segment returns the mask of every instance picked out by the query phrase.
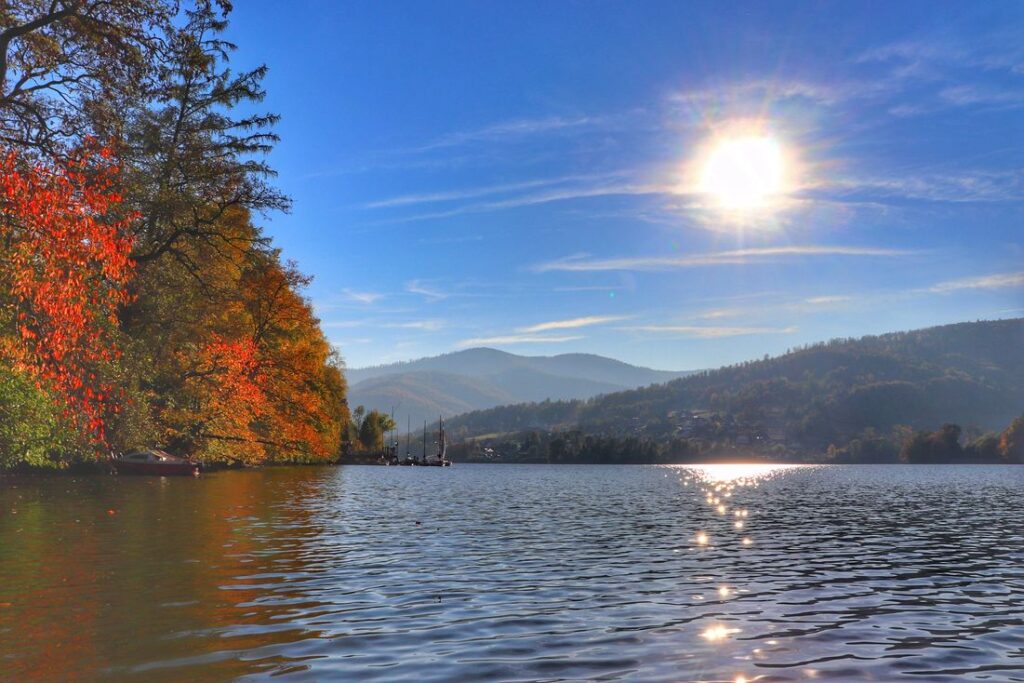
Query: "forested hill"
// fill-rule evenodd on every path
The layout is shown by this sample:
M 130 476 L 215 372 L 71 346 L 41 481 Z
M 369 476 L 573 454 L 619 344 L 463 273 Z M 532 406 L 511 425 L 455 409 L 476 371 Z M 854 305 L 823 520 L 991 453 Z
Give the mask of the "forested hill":
M 801 348 L 775 358 L 748 362 L 700 373 L 665 384 L 600 396 L 591 400 L 518 404 L 464 414 L 448 421 L 449 432 L 456 438 L 529 431 L 578 430 L 588 434 L 661 440 L 686 438 L 738 440 L 740 444 L 757 440 L 815 448 L 846 441 L 866 430 L 887 431 L 900 424 L 924 430 L 949 422 L 989 429 L 1000 429 L 1024 411 L 1024 319 L 957 324 L 855 339 L 838 339 Z
M 346 374 L 350 384 L 349 403 L 354 407 L 361 405 L 387 413 L 394 409 L 401 428 L 408 417 L 415 424 L 445 416 L 502 405 L 533 401 L 582 399 L 670 380 L 691 373 L 654 370 L 591 354 L 566 354 L 551 356 L 523 356 L 488 348 L 473 348 L 439 356 L 375 367 L 348 370 Z

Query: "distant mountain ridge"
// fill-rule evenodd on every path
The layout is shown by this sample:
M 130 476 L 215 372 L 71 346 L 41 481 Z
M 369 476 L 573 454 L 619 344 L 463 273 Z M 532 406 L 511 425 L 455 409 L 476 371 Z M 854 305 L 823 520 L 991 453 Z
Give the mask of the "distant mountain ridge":
M 918 429 L 934 429 L 946 421 L 988 429 L 999 429 L 1024 412 L 1024 319 L 963 323 L 855 339 L 838 339 L 805 347 L 775 358 L 747 362 L 711 371 L 704 371 L 660 385 L 606 394 L 589 400 L 510 405 L 464 414 L 448 422 L 449 432 L 457 438 L 538 430 L 579 430 L 588 434 L 661 440 L 688 437 L 697 413 L 708 425 L 701 438 L 710 440 L 769 433 L 780 442 L 819 448 L 876 430 L 882 433 L 902 424 Z
M 655 370 L 592 354 L 575 353 L 550 356 L 523 356 L 488 348 L 474 348 L 438 356 L 380 366 L 347 370 L 350 406 L 360 405 L 388 412 L 394 409 L 399 423 L 408 416 L 413 422 L 436 421 L 439 415 L 448 416 L 507 404 L 589 398 L 602 394 L 669 381 L 691 373 Z

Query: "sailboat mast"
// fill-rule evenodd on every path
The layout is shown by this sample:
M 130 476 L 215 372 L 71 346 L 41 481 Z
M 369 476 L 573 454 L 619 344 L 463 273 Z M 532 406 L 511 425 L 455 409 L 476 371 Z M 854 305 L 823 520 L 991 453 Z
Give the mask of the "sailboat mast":
M 443 423 L 443 416 L 439 416 L 439 430 L 438 453 L 438 457 L 442 465 L 444 464 L 446 455 L 446 438 Z
M 407 416 L 407 440 L 406 457 L 408 458 L 410 454 L 411 446 L 411 416 Z
M 424 424 L 423 437 L 423 453 L 422 457 L 424 462 L 426 461 L 426 451 L 427 429 L 427 424 L 425 420 Z

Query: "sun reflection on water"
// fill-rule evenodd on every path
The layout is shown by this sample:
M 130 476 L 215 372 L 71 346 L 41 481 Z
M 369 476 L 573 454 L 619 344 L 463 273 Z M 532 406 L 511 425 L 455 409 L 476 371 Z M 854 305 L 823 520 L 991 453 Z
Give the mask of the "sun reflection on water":
M 697 479 L 720 490 L 726 489 L 728 484 L 743 486 L 748 486 L 766 478 L 791 470 L 807 467 L 806 465 L 790 464 L 739 463 L 722 463 L 690 466 L 686 467 Z
M 694 533 L 693 539 L 696 546 L 709 553 L 708 558 L 713 558 L 720 552 L 734 552 L 737 545 L 745 550 L 754 546 L 754 539 L 747 528 L 749 521 L 756 531 L 757 519 L 744 504 L 749 503 L 744 492 L 754 491 L 762 482 L 806 465 L 752 464 L 714 464 L 672 467 L 678 471 L 679 483 L 688 488 L 692 483 L 696 500 L 702 504 L 693 520 L 701 526 Z M 740 603 L 749 591 L 740 585 L 731 585 L 736 576 L 718 576 L 720 580 L 728 578 L 729 582 L 724 581 L 714 590 L 719 600 Z M 742 631 L 738 627 L 718 623 L 707 626 L 699 635 L 708 642 L 719 643 Z M 743 674 L 735 676 L 734 683 L 745 683 L 749 680 Z M 692 595 L 694 601 L 705 601 L 704 595 Z M 715 534 L 715 545 L 711 544 L 711 533 Z M 715 580 L 710 575 L 706 580 Z
M 701 636 L 705 639 L 711 642 L 719 642 L 736 633 L 740 633 L 740 629 L 736 628 L 731 628 L 721 624 L 716 624 L 711 626 L 710 626 L 701 633 Z

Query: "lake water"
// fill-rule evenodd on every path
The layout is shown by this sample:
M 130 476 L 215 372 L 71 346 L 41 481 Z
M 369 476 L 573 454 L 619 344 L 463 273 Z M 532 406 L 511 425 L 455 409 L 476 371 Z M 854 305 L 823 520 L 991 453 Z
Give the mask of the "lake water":
M 457 465 L 451 469 L 362 467 L 273 469 L 174 479 L 111 477 L 0 478 L 0 679 L 191 681 L 280 677 L 286 680 L 448 680 L 837 681 L 1024 681 L 1024 467 L 772 466 L 667 467 Z

